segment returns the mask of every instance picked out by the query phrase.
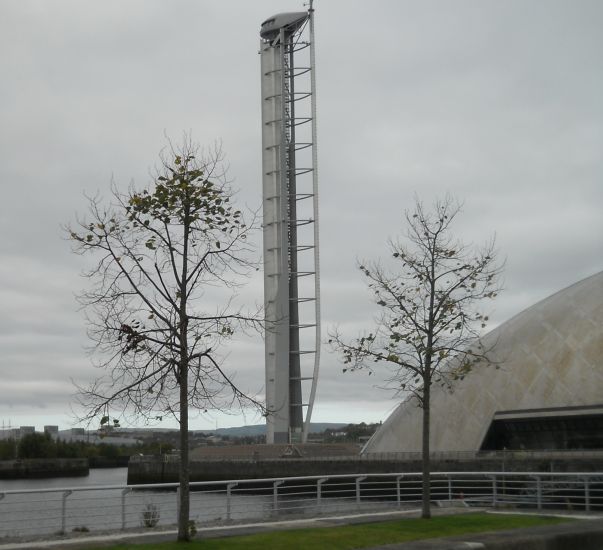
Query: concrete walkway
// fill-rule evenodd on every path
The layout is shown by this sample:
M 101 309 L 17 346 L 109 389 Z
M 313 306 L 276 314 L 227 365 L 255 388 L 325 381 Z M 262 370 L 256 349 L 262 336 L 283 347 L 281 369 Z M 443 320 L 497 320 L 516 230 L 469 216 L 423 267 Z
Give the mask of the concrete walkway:
M 558 516 L 587 521 L 574 522 L 553 526 L 519 529 L 494 533 L 486 533 L 377 546 L 367 550 L 523 550 L 576 550 L 603 550 L 603 516 L 592 514 L 567 514 Z M 399 511 L 291 520 L 198 528 L 196 539 L 216 538 L 309 527 L 324 527 L 366 523 L 420 516 L 420 508 Z M 130 543 L 134 544 L 159 542 L 176 540 L 177 529 L 169 528 L 161 530 L 143 530 L 59 537 L 44 540 L 34 539 L 0 543 L 0 550 L 40 550 L 45 549 L 86 550 Z M 461 508 L 436 509 L 432 510 L 434 515 L 445 515 L 483 511 L 500 514 L 517 514 L 517 511 L 507 512 Z M 559 546 L 559 540 L 565 540 L 568 545 Z

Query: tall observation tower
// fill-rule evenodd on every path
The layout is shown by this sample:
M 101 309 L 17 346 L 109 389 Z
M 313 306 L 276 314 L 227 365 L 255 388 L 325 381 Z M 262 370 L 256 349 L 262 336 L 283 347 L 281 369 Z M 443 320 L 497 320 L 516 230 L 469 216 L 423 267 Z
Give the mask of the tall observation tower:
M 308 12 L 281 13 L 267 19 L 261 25 L 261 67 L 264 290 L 266 326 L 265 344 L 267 423 L 267 443 L 306 442 L 316 390 L 320 356 L 320 301 L 317 167 L 313 11 L 311 2 Z

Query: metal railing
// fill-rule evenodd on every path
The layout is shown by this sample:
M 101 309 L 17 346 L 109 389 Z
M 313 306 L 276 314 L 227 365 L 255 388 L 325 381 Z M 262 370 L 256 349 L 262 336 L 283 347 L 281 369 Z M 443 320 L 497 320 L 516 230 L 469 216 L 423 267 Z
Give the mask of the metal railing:
M 300 518 L 416 507 L 421 499 L 421 473 L 401 473 L 397 474 L 365 474 L 215 481 L 191 483 L 191 517 L 198 527 L 214 525 Z M 39 490 L 15 490 L 0 492 L 0 538 L 68 533 L 85 531 L 148 528 L 175 524 L 177 515 L 177 483 L 129 486 L 79 487 Z M 482 472 L 434 472 L 431 476 L 431 500 L 437 505 L 522 508 L 544 510 L 603 511 L 603 472 L 586 473 Z

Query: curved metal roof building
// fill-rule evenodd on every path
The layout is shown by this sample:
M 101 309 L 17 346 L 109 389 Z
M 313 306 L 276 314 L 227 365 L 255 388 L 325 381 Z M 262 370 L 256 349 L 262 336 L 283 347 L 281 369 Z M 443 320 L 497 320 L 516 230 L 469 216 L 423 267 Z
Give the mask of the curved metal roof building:
M 457 382 L 452 393 L 435 385 L 432 390 L 431 427 L 431 452 L 472 451 L 492 449 L 558 449 L 603 448 L 603 271 L 562 290 L 525 310 L 483 337 L 486 344 L 496 342 L 494 357 L 501 367 L 477 366 L 464 380 Z M 378 452 L 421 451 L 421 410 L 410 397 L 400 404 L 365 446 L 364 453 Z

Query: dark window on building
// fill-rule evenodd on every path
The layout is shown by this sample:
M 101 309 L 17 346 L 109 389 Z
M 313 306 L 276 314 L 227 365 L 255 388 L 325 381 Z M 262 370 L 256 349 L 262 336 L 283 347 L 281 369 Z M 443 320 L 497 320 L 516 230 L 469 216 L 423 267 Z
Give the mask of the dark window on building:
M 500 450 L 504 449 L 513 450 L 562 450 L 603 449 L 603 414 L 601 415 L 567 416 L 518 418 L 512 419 L 496 419 L 492 422 L 480 450 Z

